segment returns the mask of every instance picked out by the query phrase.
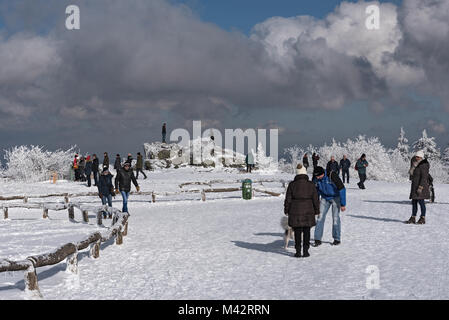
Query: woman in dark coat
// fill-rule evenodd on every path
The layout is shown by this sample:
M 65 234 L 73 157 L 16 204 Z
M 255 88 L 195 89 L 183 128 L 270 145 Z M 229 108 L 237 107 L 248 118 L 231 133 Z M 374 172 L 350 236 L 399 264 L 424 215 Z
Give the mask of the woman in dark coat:
M 293 182 L 288 185 L 284 206 L 284 212 L 288 217 L 289 226 L 294 229 L 295 237 L 295 244 L 296 252 L 295 257 L 301 257 L 301 243 L 303 248 L 303 257 L 311 256 L 308 251 L 310 246 L 310 228 L 316 225 L 315 216 L 320 213 L 318 194 L 315 185 L 310 181 L 305 168 L 300 164 L 297 165 L 297 174 Z M 303 234 L 305 236 L 301 239 Z
M 420 205 L 421 215 L 418 224 L 425 224 L 426 208 L 425 203 L 425 199 L 430 199 L 430 195 L 429 174 L 430 165 L 426 158 L 425 160 L 423 151 L 418 151 L 415 156 L 415 163 L 410 170 L 411 181 L 412 181 L 410 196 L 410 199 L 412 199 L 412 214 L 411 218 L 406 222 L 409 224 L 416 223 L 416 217 L 418 210 L 418 204 Z

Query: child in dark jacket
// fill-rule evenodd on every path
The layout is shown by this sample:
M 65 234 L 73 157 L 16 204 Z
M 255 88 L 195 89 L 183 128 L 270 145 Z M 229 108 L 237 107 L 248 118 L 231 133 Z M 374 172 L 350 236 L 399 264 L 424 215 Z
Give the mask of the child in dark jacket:
M 114 189 L 112 181 L 113 176 L 109 171 L 108 167 L 106 165 L 103 169 L 102 173 L 99 178 L 98 186 L 99 196 L 102 200 L 102 204 L 106 206 L 106 202 L 111 209 L 112 207 L 112 196 L 115 196 Z M 108 209 L 108 218 L 112 218 L 112 211 Z M 103 217 L 106 218 L 107 214 L 107 212 L 103 210 Z

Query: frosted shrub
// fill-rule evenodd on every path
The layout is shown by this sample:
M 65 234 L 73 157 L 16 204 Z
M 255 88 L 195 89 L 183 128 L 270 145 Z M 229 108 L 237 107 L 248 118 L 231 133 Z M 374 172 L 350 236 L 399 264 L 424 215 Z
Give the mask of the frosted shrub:
M 255 158 L 256 165 L 258 169 L 261 174 L 269 174 L 276 173 L 278 170 L 278 164 L 272 157 L 266 156 L 264 148 L 263 148 L 261 143 L 259 143 L 257 150 L 257 154 Z
M 75 146 L 67 150 L 58 150 L 54 152 L 45 150 L 39 146 L 17 146 L 5 151 L 6 168 L 4 174 L 8 178 L 30 182 L 35 181 L 43 181 L 49 179 L 52 172 L 57 172 L 60 177 L 67 177 L 75 152 Z

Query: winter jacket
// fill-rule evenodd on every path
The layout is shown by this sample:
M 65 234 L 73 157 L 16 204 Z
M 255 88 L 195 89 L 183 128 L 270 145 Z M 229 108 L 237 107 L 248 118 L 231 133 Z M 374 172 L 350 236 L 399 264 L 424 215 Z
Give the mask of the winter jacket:
M 308 157 L 303 157 L 303 165 L 306 169 L 307 167 L 308 169 L 309 165 Z
M 247 154 L 246 159 L 246 164 L 249 165 L 254 165 L 254 155 L 252 153 L 248 153 L 250 154 Z
M 342 171 L 348 171 L 351 165 L 351 163 L 349 159 L 341 159 L 340 162 L 340 167 Z
M 356 164 L 358 170 L 357 170 L 359 174 L 366 174 L 366 166 L 368 166 L 368 162 L 366 160 L 358 159 L 357 163 Z
M 103 168 L 104 166 L 109 167 L 109 158 L 107 154 L 105 157 L 104 155 Z
M 104 196 L 108 196 L 112 194 L 113 189 L 113 185 L 112 181 L 113 175 L 109 173 L 110 174 L 103 175 L 102 173 L 99 178 L 98 185 L 98 190 L 100 195 Z
M 79 163 L 79 162 L 78 158 L 75 158 L 73 162 L 73 167 L 74 169 L 78 169 Z
M 346 206 L 346 190 L 343 183 L 336 172 L 330 172 L 330 178 L 326 170 L 323 178 L 319 179 L 315 177 L 313 178 L 313 182 L 315 185 L 319 195 L 329 201 L 335 198 L 340 197 L 340 206 Z
M 313 166 L 314 168 L 318 166 L 318 162 L 320 158 L 318 155 L 314 155 L 316 156 L 312 156 Z
M 115 179 L 115 189 L 119 189 L 119 191 L 131 192 L 131 181 L 137 188 L 138 184 L 134 174 L 133 170 L 129 169 L 127 172 L 124 168 L 121 168 L 118 172 Z
M 411 190 L 409 198 L 415 200 L 430 199 L 429 178 L 429 173 L 430 165 L 426 158 L 417 165 L 413 172 Z
M 143 169 L 143 157 L 142 155 L 139 155 L 137 156 L 136 169 Z
M 162 127 L 162 134 L 166 134 L 166 127 L 164 124 Z
M 94 172 L 98 172 L 99 170 L 99 162 L 98 158 L 94 158 L 96 159 L 93 159 L 92 164 L 92 171 Z
M 332 171 L 337 173 L 338 174 L 339 174 L 340 168 L 340 166 L 339 166 L 337 161 L 330 161 L 327 163 L 326 170 L 327 172 L 331 172 Z
M 120 157 L 116 157 L 114 165 L 114 169 L 117 171 L 120 170 L 121 166 L 121 161 Z
M 290 182 L 287 189 L 286 197 L 284 203 L 284 213 L 289 216 L 288 222 L 290 227 L 312 227 L 316 225 L 315 215 L 319 215 L 319 200 L 317 191 L 313 183 L 309 181 L 308 176 L 304 174 L 302 174 L 295 177 L 294 181 Z
M 86 175 L 89 176 L 91 175 L 92 171 L 92 161 L 86 161 L 85 169 L 84 170 Z

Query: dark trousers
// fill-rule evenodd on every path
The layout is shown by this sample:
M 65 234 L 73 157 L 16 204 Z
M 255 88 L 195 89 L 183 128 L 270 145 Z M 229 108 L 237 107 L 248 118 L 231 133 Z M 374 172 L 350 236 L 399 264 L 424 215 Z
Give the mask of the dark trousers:
M 426 210 L 425 201 L 422 199 L 418 200 L 412 200 L 412 216 L 416 216 L 418 211 L 418 203 L 419 203 L 421 211 L 421 216 L 424 217 L 426 216 Z
M 358 183 L 359 187 L 364 188 L 365 188 L 364 183 L 366 180 L 366 174 L 359 173 L 360 182 Z
M 93 185 L 97 186 L 98 182 L 98 173 L 97 171 L 93 171 L 94 182 L 95 184 Z
M 342 170 L 342 179 L 344 184 L 345 180 L 345 175 L 347 179 L 347 183 L 349 183 L 349 169 L 345 170 Z
M 91 172 L 87 173 L 89 172 L 84 173 L 86 174 L 87 183 L 88 187 L 91 187 Z
M 247 164 L 247 172 L 251 173 L 252 167 L 254 165 L 250 164 Z
M 310 247 L 310 227 L 296 227 L 292 229 L 294 229 L 295 237 L 295 247 L 297 252 L 300 252 L 302 246 L 304 252 L 308 251 Z
M 139 173 L 140 172 L 143 174 L 146 179 L 148 177 L 146 175 L 141 168 L 137 168 L 136 171 L 136 179 L 138 179 Z

